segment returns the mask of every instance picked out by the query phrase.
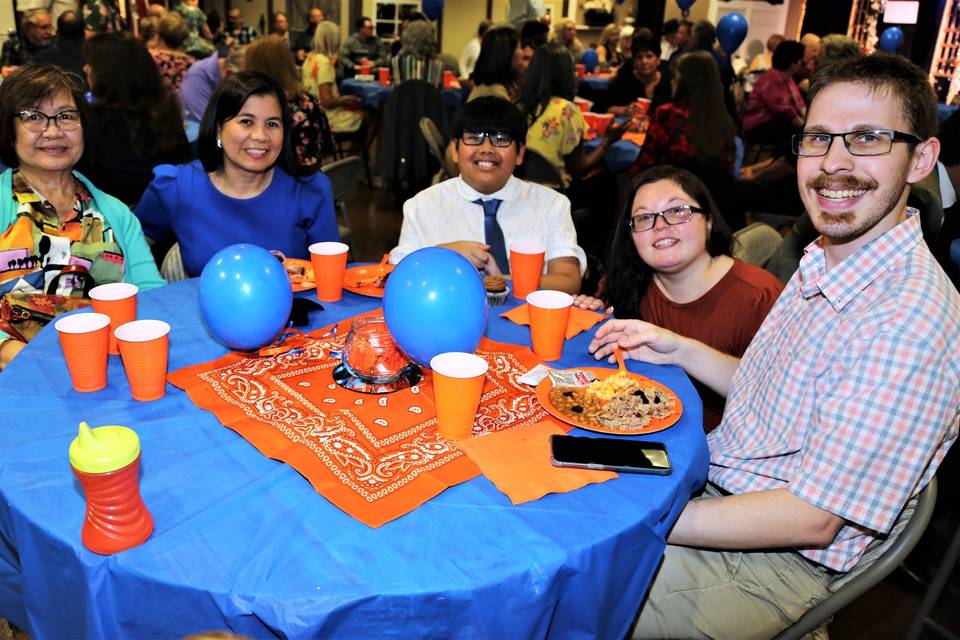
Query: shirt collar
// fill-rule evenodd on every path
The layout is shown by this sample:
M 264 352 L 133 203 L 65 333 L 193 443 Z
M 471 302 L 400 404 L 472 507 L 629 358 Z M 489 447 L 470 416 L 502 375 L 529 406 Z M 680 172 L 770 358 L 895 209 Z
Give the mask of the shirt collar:
M 907 207 L 907 219 L 873 240 L 829 271 L 825 270 L 825 255 L 822 244 L 822 236 L 807 246 L 799 266 L 800 287 L 801 295 L 807 299 L 821 293 L 837 312 L 841 311 L 849 302 L 882 274 L 891 262 L 910 250 L 922 239 L 919 212 L 915 208 Z
M 474 203 L 478 199 L 486 200 L 491 199 L 497 199 L 508 202 L 515 200 L 518 196 L 518 188 L 520 180 L 513 176 L 510 176 L 506 184 L 499 190 L 491 194 L 482 194 L 478 192 L 465 182 L 459 175 L 455 180 L 457 181 L 457 191 L 464 199 Z

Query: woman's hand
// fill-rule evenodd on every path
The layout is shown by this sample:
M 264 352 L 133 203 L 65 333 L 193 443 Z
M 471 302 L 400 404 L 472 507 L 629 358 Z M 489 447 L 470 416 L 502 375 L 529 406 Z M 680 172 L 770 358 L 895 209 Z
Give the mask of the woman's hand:
M 578 308 L 587 310 L 603 312 L 609 314 L 613 314 L 613 306 L 605 307 L 603 300 L 590 296 L 581 294 L 574 297 L 573 305 Z
M 360 96 L 354 95 L 348 95 L 344 96 L 341 96 L 340 101 L 341 105 L 348 108 L 359 107 L 361 104 L 361 100 Z
M 625 357 L 657 364 L 677 364 L 680 356 L 682 337 L 672 332 L 649 323 L 633 319 L 619 320 L 615 319 L 602 324 L 588 348 L 597 360 L 607 357 L 609 362 L 614 362 L 613 349 L 619 345 Z
M 614 121 L 609 124 L 603 135 L 603 141 L 612 144 L 620 139 L 628 129 L 630 124 L 630 120 L 625 120 L 621 122 Z

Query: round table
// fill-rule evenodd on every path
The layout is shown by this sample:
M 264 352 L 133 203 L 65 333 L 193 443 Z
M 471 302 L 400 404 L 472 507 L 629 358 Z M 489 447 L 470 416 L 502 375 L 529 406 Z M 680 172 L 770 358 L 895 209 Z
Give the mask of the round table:
M 290 466 L 267 458 L 170 384 L 163 399 L 145 404 L 132 399 L 119 357 L 110 357 L 107 388 L 87 395 L 72 391 L 54 327 L 50 324 L 0 376 L 0 612 L 35 637 L 176 638 L 202 630 L 223 629 L 251 636 L 440 637 L 621 637 L 628 628 L 661 557 L 666 534 L 691 494 L 703 486 L 708 462 L 699 398 L 682 369 L 629 362 L 630 369 L 660 380 L 679 395 L 685 410 L 678 424 L 649 438 L 667 444 L 674 470 L 671 477 L 632 475 L 515 506 L 483 476 L 450 488 L 408 514 L 373 530 L 333 506 Z M 86 501 L 68 463 L 68 448 L 82 420 L 93 426 L 119 424 L 136 429 L 142 443 L 141 493 L 157 524 L 151 538 L 139 547 L 111 556 L 94 555 L 79 542 Z M 198 280 L 193 279 L 140 294 L 138 317 L 170 321 L 170 370 L 216 358 L 226 353 L 203 329 L 196 300 Z M 382 301 L 345 292 L 343 300 L 310 315 L 313 329 L 379 306 Z M 498 316 L 509 306 L 492 309 L 486 335 L 497 341 L 529 344 L 529 330 Z M 559 366 L 594 365 L 586 350 L 592 330 L 567 341 Z
M 393 85 L 382 85 L 377 82 L 360 81 L 354 78 L 346 78 L 338 85 L 342 95 L 359 95 L 363 106 L 370 108 L 376 108 L 386 101 L 393 89 Z M 441 88 L 441 96 L 444 106 L 454 111 L 458 110 L 463 104 L 465 96 L 462 90 L 450 88 Z

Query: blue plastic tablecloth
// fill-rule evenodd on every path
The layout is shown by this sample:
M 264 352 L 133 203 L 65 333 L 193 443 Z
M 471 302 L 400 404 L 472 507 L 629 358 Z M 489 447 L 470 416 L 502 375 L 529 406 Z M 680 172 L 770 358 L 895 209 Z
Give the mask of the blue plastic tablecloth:
M 578 91 L 594 92 L 607 90 L 609 87 L 610 77 L 605 77 L 586 76 L 584 77 L 578 78 Z
M 363 106 L 371 108 L 376 108 L 388 98 L 392 90 L 392 86 L 383 86 L 376 82 L 359 81 L 354 78 L 347 78 L 342 80 L 339 86 L 342 95 L 356 95 L 360 96 Z M 464 102 L 463 90 L 443 88 L 440 93 L 444 106 L 452 110 L 458 110 Z
M 54 327 L 50 324 L 0 376 L 0 613 L 37 638 L 177 638 L 200 630 L 223 629 L 253 637 L 623 637 L 663 553 L 664 537 L 690 495 L 704 483 L 708 459 L 698 395 L 681 369 L 630 362 L 630 369 L 656 378 L 677 392 L 685 411 L 676 426 L 647 438 L 666 442 L 675 471 L 670 477 L 625 475 L 618 479 L 514 507 L 484 476 L 449 489 L 412 512 L 377 529 L 367 527 L 330 504 L 290 466 L 267 458 L 170 384 L 165 398 L 147 404 L 132 400 L 119 357 L 110 357 L 108 388 L 88 395 L 72 392 Z M 86 551 L 79 539 L 86 501 L 68 463 L 68 448 L 82 419 L 93 425 L 121 424 L 137 430 L 142 448 L 141 493 L 157 524 L 152 537 L 141 546 L 109 557 Z M 198 313 L 196 279 L 140 294 L 138 317 L 170 321 L 170 371 L 226 353 L 204 330 Z M 343 300 L 311 315 L 312 327 L 324 326 L 379 305 L 380 301 L 345 292 Z M 486 334 L 494 340 L 529 344 L 529 331 L 491 313 Z M 567 342 L 559 366 L 592 365 L 586 349 L 592 330 Z
M 956 105 L 947 105 L 939 102 L 938 107 L 938 115 L 939 123 L 941 124 L 947 120 L 958 108 Z
M 608 149 L 603 158 L 606 168 L 612 173 L 617 173 L 627 169 L 634 164 L 640 153 L 641 147 L 627 140 L 618 140 Z M 599 137 L 592 140 L 588 140 L 584 144 L 586 150 L 591 151 L 600 145 L 601 140 Z

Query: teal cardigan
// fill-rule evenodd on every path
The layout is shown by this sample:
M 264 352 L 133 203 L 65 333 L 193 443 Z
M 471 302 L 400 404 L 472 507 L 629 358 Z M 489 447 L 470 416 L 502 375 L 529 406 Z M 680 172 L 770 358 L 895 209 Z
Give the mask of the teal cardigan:
M 88 180 L 78 172 L 73 173 L 83 183 L 93 198 L 94 208 L 102 214 L 109 224 L 124 255 L 126 268 L 124 280 L 138 286 L 143 291 L 159 287 L 166 283 L 160 275 L 145 239 L 139 221 L 126 205 L 116 198 L 99 190 Z M 9 168 L 0 173 L 0 233 L 5 232 L 16 220 L 17 212 L 19 208 L 12 196 L 12 169 Z M 9 336 L 0 330 L 0 340 Z

